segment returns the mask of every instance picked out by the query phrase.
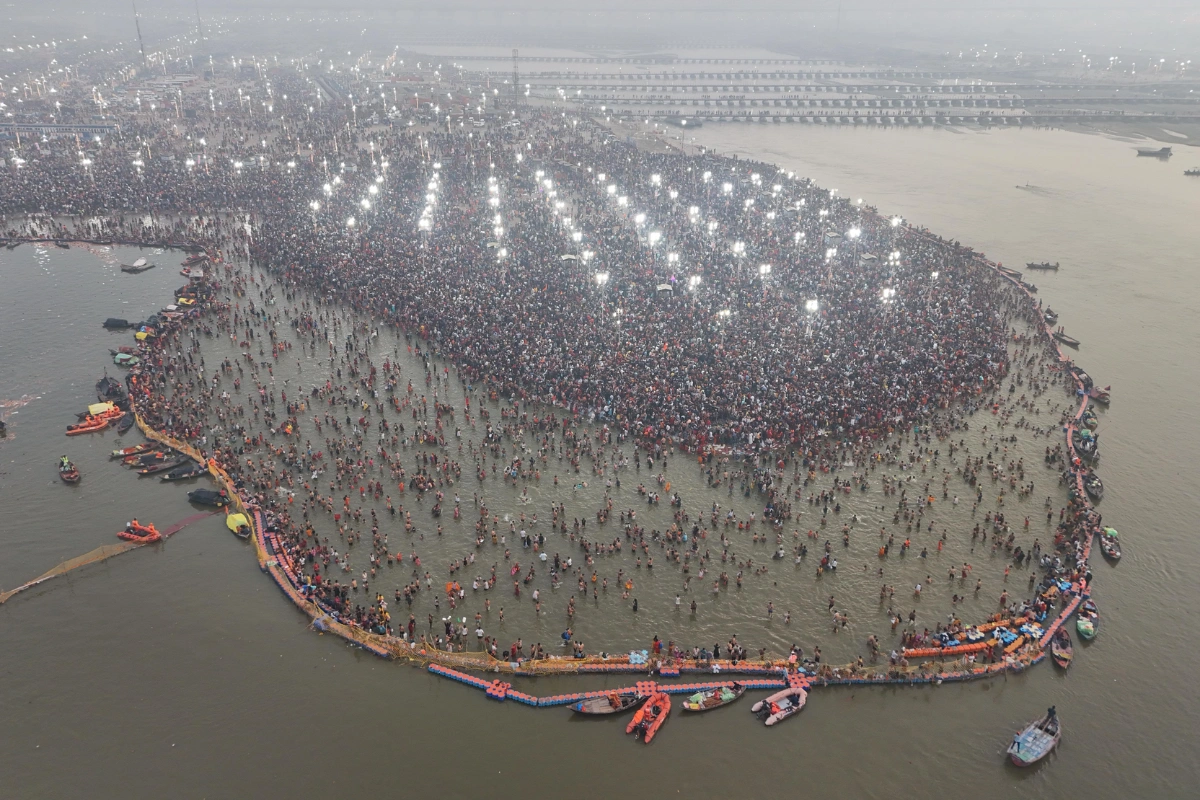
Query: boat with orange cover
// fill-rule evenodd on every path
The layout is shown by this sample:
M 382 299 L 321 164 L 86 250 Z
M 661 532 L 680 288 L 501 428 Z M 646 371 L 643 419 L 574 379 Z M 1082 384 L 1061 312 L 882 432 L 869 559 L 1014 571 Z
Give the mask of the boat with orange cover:
M 669 715 L 671 706 L 670 696 L 663 692 L 655 692 L 641 707 L 627 726 L 626 733 L 633 733 L 636 738 L 642 738 L 647 745 L 654 737 Z

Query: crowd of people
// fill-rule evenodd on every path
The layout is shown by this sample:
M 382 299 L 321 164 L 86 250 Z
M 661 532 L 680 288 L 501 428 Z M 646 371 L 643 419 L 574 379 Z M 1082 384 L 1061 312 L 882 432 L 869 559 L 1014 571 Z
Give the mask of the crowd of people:
M 1001 426 L 1049 437 L 1061 422 L 1050 389 L 1065 385 L 1043 342 L 1018 331 L 1037 311 L 966 248 L 886 218 L 766 164 L 702 153 L 652 153 L 615 141 L 593 122 L 530 112 L 521 126 L 471 136 L 421 132 L 345 133 L 334 120 L 308 119 L 306 132 L 337 151 L 293 153 L 302 138 L 267 120 L 227 120 L 183 138 L 146 128 L 137 137 L 159 157 L 129 164 L 125 152 L 99 151 L 86 169 L 53 151 L 0 174 L 6 236 L 123 241 L 200 240 L 226 256 L 201 293 L 202 311 L 147 345 L 132 393 L 147 423 L 200 448 L 229 471 L 248 498 L 265 509 L 305 592 L 338 618 L 377 633 L 516 659 L 546 653 L 542 645 L 485 631 L 504 622 L 497 585 L 542 614 L 542 592 L 565 589 L 568 634 L 580 603 L 611 597 L 638 611 L 634 574 L 678 570 L 681 595 L 727 592 L 767 578 L 771 557 L 802 563 L 812 545 L 817 576 L 838 570 L 826 524 L 840 520 L 843 547 L 863 526 L 838 516 L 849 493 L 875 485 L 894 503 L 893 532 L 879 529 L 879 558 L 903 555 L 926 525 L 921 558 L 941 551 L 949 530 L 934 531 L 933 499 L 949 501 L 954 473 L 976 494 L 971 514 L 984 505 L 983 483 L 1026 500 L 1034 489 Z M 1075 512 L 1055 522 L 1049 497 L 1046 523 L 1057 552 L 1046 562 L 1040 541 L 1017 542 L 1018 524 L 991 510 L 971 534 L 1022 567 L 1031 553 L 1050 575 L 1072 573 L 1084 528 Z M 761 510 L 736 512 L 671 494 L 668 464 L 686 451 L 713 497 L 736 492 Z M 963 626 L 955 617 L 917 632 L 916 610 L 906 615 L 880 567 L 880 603 L 906 642 L 926 642 Z M 604 485 L 599 505 L 571 518 L 558 499 L 538 519 L 528 489 L 561 482 L 564 492 Z M 966 441 L 971 415 L 990 406 L 1000 425 L 981 433 L 974 455 Z M 507 486 L 519 511 L 501 518 L 485 486 Z M 1007 614 L 1037 610 L 1034 573 L 1026 601 L 1000 596 Z M 410 570 L 388 598 L 379 586 L 388 565 Z M 850 622 L 830 597 L 832 632 Z M 199 141 L 223 158 L 188 159 Z M 650 511 L 623 510 L 631 490 Z M 663 496 L 670 502 L 653 524 L 645 521 Z M 260 161 L 235 156 L 260 141 Z M 969 568 L 947 580 L 970 588 Z M 448 525 L 460 540 L 439 545 Z M 586 648 L 564 632 L 577 656 Z

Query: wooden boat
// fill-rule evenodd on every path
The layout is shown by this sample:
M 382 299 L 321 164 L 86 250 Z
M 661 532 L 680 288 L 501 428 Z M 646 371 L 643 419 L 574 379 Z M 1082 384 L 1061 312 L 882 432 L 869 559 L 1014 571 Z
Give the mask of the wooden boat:
M 696 693 L 685 700 L 682 704 L 683 711 L 699 712 L 712 710 L 732 703 L 743 696 L 746 691 L 745 685 L 735 681 L 731 686 L 722 686 Z
M 108 318 L 102 323 L 102 327 L 111 330 L 124 330 L 134 326 L 127 320 L 119 318 Z
M 1061 727 L 1055 709 L 1051 706 L 1046 716 L 1032 722 L 1015 735 L 1007 751 L 1012 763 L 1022 767 L 1029 766 L 1046 757 L 1057 745 L 1061 737 Z
M 1061 331 L 1056 331 L 1052 334 L 1055 339 L 1063 344 L 1073 348 L 1077 348 L 1081 345 L 1080 341 L 1068 335 Z
M 118 434 L 125 434 L 133 427 L 134 419 L 132 414 L 125 414 L 120 420 L 117 426 L 117 430 Z
M 157 445 L 153 443 L 142 443 L 140 444 L 112 451 L 110 457 L 115 458 L 125 458 L 146 453 Z
M 63 465 L 60 461 L 59 470 L 60 477 L 65 483 L 72 484 L 78 484 L 81 478 L 81 474 L 73 463 L 69 461 Z
M 1095 638 L 1097 631 L 1097 618 L 1083 614 L 1082 613 L 1077 619 L 1076 627 L 1079 634 L 1082 638 L 1089 641 Z
M 96 383 L 96 390 L 98 398 L 102 401 L 111 401 L 123 399 L 125 396 L 125 391 L 121 383 L 118 379 L 110 377 L 106 375 Z
M 130 367 L 137 366 L 140 362 L 139 357 L 131 354 L 118 352 L 113 357 L 114 364 L 123 367 Z
M 130 456 L 123 459 L 123 465 L 127 466 L 140 468 L 171 460 L 177 457 L 177 453 L 171 450 L 164 450 L 162 451 L 156 451 Z
M 654 737 L 669 716 L 671 705 L 670 696 L 663 692 L 656 692 L 648 698 L 627 726 L 626 733 L 633 733 L 636 738 L 642 738 L 647 745 Z
M 577 713 L 587 715 L 606 715 L 626 712 L 635 707 L 643 698 L 636 694 L 620 693 L 615 692 L 602 697 L 587 699 L 571 705 L 570 709 Z
M 192 461 L 172 470 L 162 477 L 161 481 L 170 482 L 185 480 L 202 475 L 207 473 L 207 469 L 202 465 L 196 462 Z
M 1120 560 L 1122 554 L 1119 541 L 1119 536 L 1116 529 L 1109 527 L 1101 531 L 1099 536 L 1101 549 L 1104 556 L 1114 561 Z
M 219 508 L 227 507 L 230 503 L 229 497 L 224 492 L 210 489 L 199 489 L 188 492 L 188 498 L 189 502 L 201 505 Z
M 178 467 L 183 466 L 186 462 L 186 458 L 173 461 L 168 461 L 161 464 L 156 464 L 142 468 L 137 470 L 137 474 L 141 476 L 145 476 L 167 471 L 172 470 Z
M 1103 483 L 1099 477 L 1093 471 L 1083 477 L 1083 485 L 1086 492 L 1091 499 L 1095 501 L 1102 499 L 1104 491 Z
M 153 268 L 157 265 L 148 262 L 144 257 L 136 260 L 133 264 L 120 266 L 121 271 L 130 274 L 137 274 Z
M 1048 308 L 1043 314 L 1043 318 L 1046 324 L 1051 327 L 1055 325 L 1059 318 L 1058 313 Z
M 1073 647 L 1069 634 L 1065 628 L 1060 628 L 1051 643 L 1051 652 L 1054 663 L 1059 667 L 1065 670 L 1070 667 L 1073 654 Z
M 752 706 L 751 711 L 761 718 L 766 726 L 772 726 L 802 710 L 806 702 L 807 696 L 807 690 L 800 688 L 788 688 L 758 702 Z
M 1017 270 L 998 265 L 996 270 L 1007 276 L 1020 280 L 1023 276 L 1021 272 Z
M 1184 176 L 1200 176 L 1200 167 L 1196 167 L 1194 168 L 1190 168 L 1184 171 Z
M 54 245 L 62 249 L 70 249 L 70 245 L 65 241 L 55 240 Z
M 182 267 L 190 267 L 198 265 L 208 261 L 209 259 L 206 253 L 198 253 L 188 257 L 182 261 Z
M 1052 264 L 1048 262 L 1039 262 L 1041 263 L 1028 262 L 1026 267 L 1033 270 L 1052 271 L 1058 271 L 1060 264 L 1056 262 Z

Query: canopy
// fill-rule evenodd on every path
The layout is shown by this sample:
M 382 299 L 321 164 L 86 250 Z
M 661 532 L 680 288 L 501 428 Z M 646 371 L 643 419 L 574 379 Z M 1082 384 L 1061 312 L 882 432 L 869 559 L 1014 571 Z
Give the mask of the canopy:
M 247 518 L 244 514 L 238 513 L 227 515 L 226 524 L 230 531 L 236 532 L 241 528 L 250 525 Z
M 150 334 L 144 331 L 141 331 L 134 334 L 135 338 L 140 341 L 144 341 L 145 339 L 149 338 Z
M 661 283 L 656 286 L 656 292 L 669 292 L 673 291 L 673 287 L 668 283 Z
M 99 402 L 88 406 L 88 413 L 93 416 L 97 416 L 102 414 L 114 412 L 116 408 L 112 402 Z
M 578 260 L 577 256 L 573 254 L 564 254 L 560 256 L 560 260 L 566 261 L 567 260 Z

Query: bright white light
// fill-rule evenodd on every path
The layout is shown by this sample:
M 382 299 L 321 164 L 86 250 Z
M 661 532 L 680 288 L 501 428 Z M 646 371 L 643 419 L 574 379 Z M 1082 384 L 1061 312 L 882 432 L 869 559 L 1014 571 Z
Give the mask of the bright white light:
M 759 272 L 760 276 L 765 276 L 771 273 L 772 269 L 771 265 L 767 264 L 763 264 L 759 266 Z
M 723 309 L 718 312 L 718 317 L 722 319 L 726 319 L 731 316 L 731 309 Z
M 577 243 L 581 242 L 583 235 L 581 231 L 576 231 L 572 233 L 572 237 L 573 241 Z
M 859 238 L 862 232 L 860 228 L 854 227 L 847 231 L 847 237 L 853 240 Z
M 661 176 L 658 174 L 653 174 L 651 177 L 651 183 L 656 186 L 661 185 Z
M 635 215 L 634 220 L 637 225 L 641 225 L 645 223 L 646 219 L 646 215 L 643 213 L 639 213 Z
M 733 189 L 733 184 L 729 182 L 725 182 L 722 186 L 723 192 L 727 194 L 731 193 Z
M 694 275 L 689 277 L 688 282 L 689 288 L 694 290 L 700 285 L 702 281 L 702 277 L 698 275 Z
M 596 282 L 599 286 L 603 286 L 608 282 L 610 275 L 608 272 L 600 272 L 595 274 L 595 278 Z
M 614 184 L 609 184 L 606 189 L 608 195 L 615 195 L 617 191 L 617 186 Z
M 819 309 L 819 301 L 816 299 L 808 299 L 805 304 L 806 311 L 810 313 L 816 313 Z
M 355 219 L 353 216 L 348 218 L 346 223 L 347 227 L 353 228 L 357 224 Z
M 650 245 L 655 246 L 660 240 L 662 236 L 661 232 L 657 231 L 652 231 L 649 233 L 648 240 Z
M 309 205 L 314 212 L 319 211 L 320 207 L 320 203 L 317 201 L 312 201 Z

